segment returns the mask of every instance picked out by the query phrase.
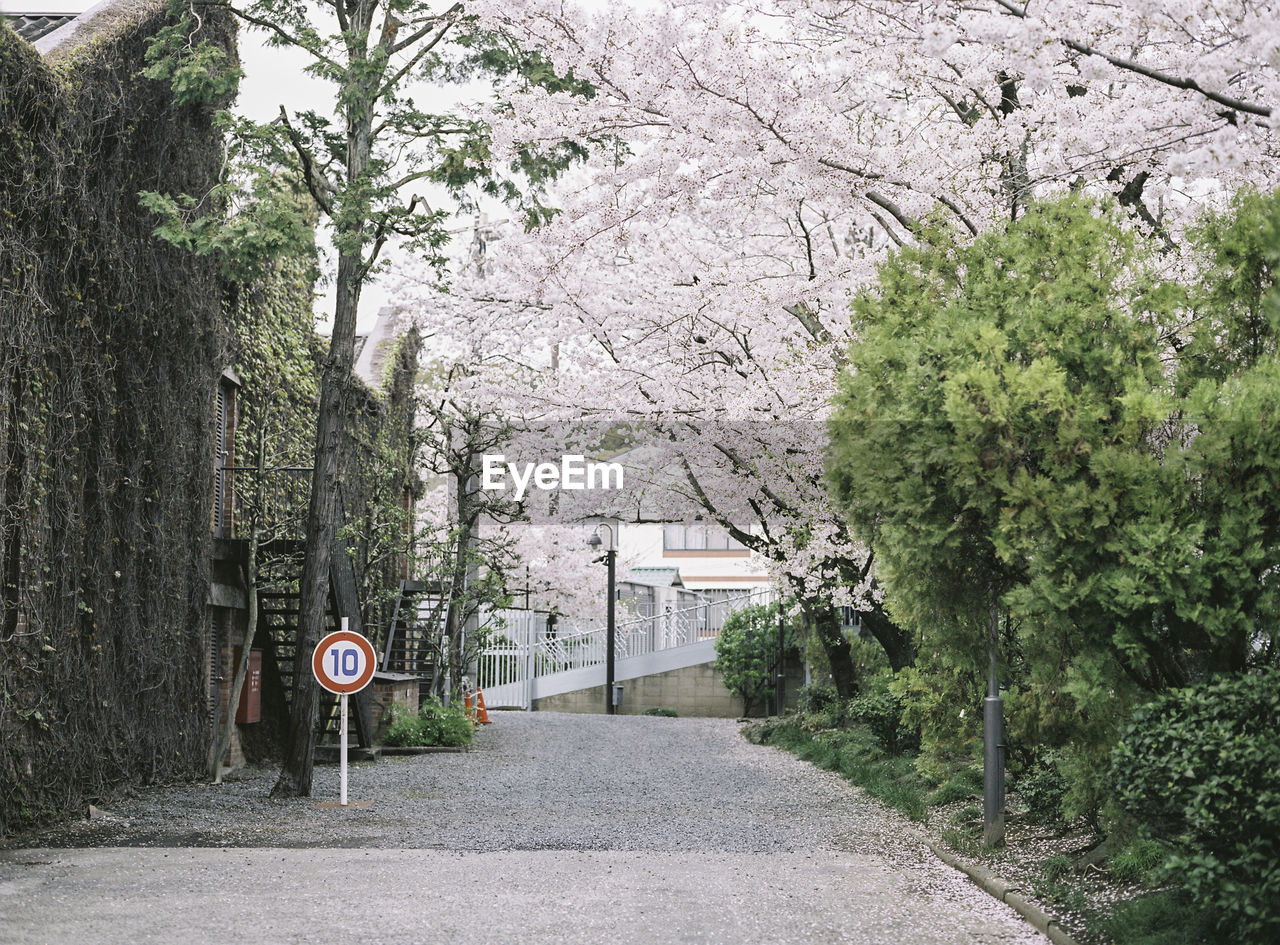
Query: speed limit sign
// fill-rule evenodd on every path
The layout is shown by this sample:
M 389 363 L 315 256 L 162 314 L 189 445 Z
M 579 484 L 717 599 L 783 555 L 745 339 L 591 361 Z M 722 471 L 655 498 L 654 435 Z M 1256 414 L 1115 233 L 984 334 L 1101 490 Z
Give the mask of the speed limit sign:
M 322 687 L 332 693 L 343 695 L 355 693 L 365 688 L 371 681 L 376 668 L 376 656 L 371 642 L 356 631 L 340 630 L 329 634 L 320 641 L 313 654 L 312 666 L 315 677 Z
M 376 657 L 371 643 L 361 634 L 347 629 L 348 618 L 342 617 L 341 630 L 329 634 L 320 640 L 313 654 L 312 661 L 313 672 L 320 685 L 328 691 L 339 695 L 340 730 L 339 734 L 340 756 L 340 806 L 347 807 L 348 695 L 364 689 L 371 682 L 376 666 Z

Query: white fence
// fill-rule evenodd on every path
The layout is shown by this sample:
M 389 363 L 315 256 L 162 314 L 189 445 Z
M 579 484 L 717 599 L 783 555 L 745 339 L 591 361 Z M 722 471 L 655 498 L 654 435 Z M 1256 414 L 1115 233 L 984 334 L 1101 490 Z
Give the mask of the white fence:
M 478 684 L 484 691 L 487 706 L 531 707 L 536 682 L 539 697 L 604 683 L 602 671 L 598 681 L 583 681 L 594 677 L 581 671 L 605 667 L 607 628 L 597 628 L 549 637 L 531 613 L 514 611 L 503 614 L 508 626 L 502 640 L 483 649 L 478 659 Z M 719 634 L 728 615 L 749 605 L 773 601 L 775 594 L 767 588 L 648 616 L 628 619 L 615 627 L 615 658 L 619 663 L 713 641 Z M 618 678 L 636 675 L 623 671 Z

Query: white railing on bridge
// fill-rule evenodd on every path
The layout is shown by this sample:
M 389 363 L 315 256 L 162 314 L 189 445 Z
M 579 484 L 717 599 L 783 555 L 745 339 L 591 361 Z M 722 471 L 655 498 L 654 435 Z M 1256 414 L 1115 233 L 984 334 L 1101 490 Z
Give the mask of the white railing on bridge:
M 544 625 L 527 612 L 508 612 L 503 615 L 507 625 L 496 642 L 484 647 L 478 659 L 478 685 L 484 690 L 487 705 L 530 707 L 533 679 L 585 670 L 606 664 L 606 627 L 547 637 Z M 768 603 L 776 598 L 772 589 L 763 588 L 675 610 L 624 620 L 615 626 L 615 659 L 620 661 L 716 640 L 729 614 L 753 604 Z M 520 613 L 522 618 L 510 619 Z

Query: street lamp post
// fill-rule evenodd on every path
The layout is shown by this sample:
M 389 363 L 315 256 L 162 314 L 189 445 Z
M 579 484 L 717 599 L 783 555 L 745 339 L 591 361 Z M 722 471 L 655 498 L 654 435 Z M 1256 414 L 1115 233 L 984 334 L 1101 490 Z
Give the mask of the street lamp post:
M 608 715 L 616 714 L 616 707 L 614 698 L 616 646 L 616 571 L 617 533 L 618 521 L 600 522 L 587 542 L 594 549 L 600 548 L 604 543 L 600 534 L 601 529 L 607 529 L 609 538 L 604 555 L 607 571 L 607 609 L 606 654 L 605 710 Z
M 997 672 L 998 666 L 998 606 L 993 599 L 991 606 L 988 652 L 989 659 L 987 696 L 984 701 L 983 725 L 984 735 L 984 844 L 992 849 L 1004 842 L 1005 831 L 1003 702 L 1000 697 Z
M 783 715 L 783 710 L 785 698 L 786 659 L 785 640 L 785 617 L 781 599 L 778 604 L 777 641 L 777 671 L 775 683 L 775 714 L 779 717 Z

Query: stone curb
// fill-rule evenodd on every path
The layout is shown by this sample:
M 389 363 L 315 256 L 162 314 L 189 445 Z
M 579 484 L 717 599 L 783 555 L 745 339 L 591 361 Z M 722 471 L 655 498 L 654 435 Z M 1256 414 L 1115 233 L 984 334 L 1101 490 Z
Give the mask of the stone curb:
M 1023 895 L 1019 889 L 1011 886 L 984 867 L 966 864 L 931 840 L 925 839 L 926 844 L 943 863 L 964 873 L 979 887 L 1015 910 L 1032 926 L 1047 936 L 1054 945 L 1077 945 L 1074 939 L 1062 929 L 1057 919 L 1048 915 Z

